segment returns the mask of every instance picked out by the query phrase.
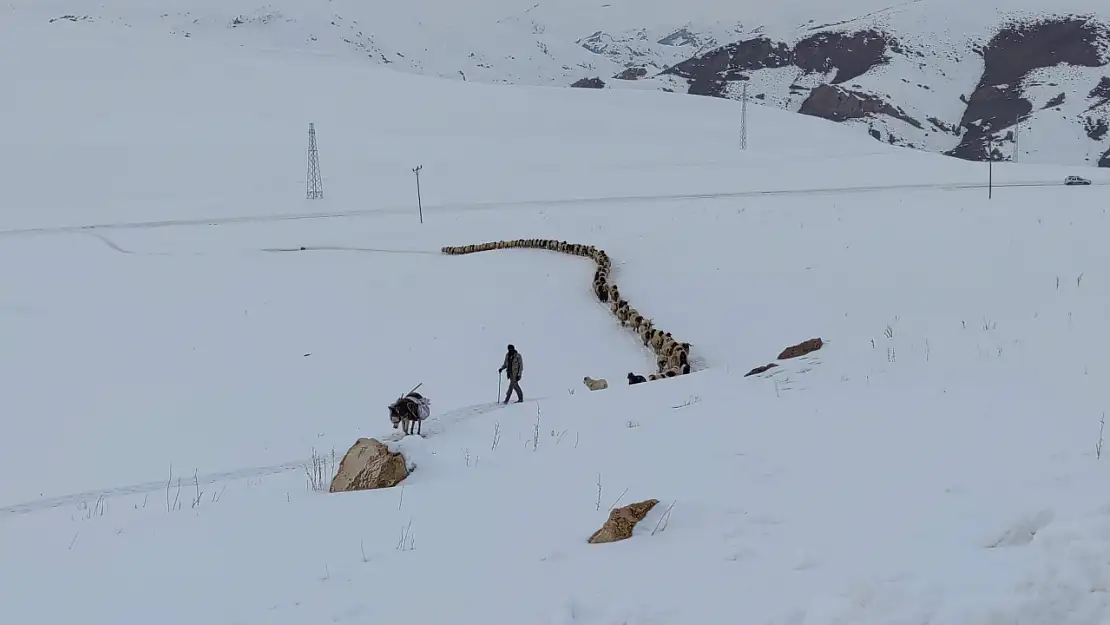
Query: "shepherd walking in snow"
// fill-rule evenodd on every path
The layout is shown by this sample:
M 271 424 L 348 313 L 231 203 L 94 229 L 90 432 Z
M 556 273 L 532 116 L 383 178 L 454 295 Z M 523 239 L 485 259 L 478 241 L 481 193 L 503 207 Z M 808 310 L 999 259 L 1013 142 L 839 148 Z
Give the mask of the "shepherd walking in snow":
M 517 397 L 516 403 L 521 403 L 523 400 L 522 391 L 519 385 L 523 369 L 523 360 L 521 354 L 516 350 L 514 345 L 510 344 L 507 347 L 507 352 L 503 364 L 499 369 L 499 373 L 505 371 L 509 381 L 509 387 L 503 402 L 505 404 L 509 403 L 510 398 L 515 389 Z

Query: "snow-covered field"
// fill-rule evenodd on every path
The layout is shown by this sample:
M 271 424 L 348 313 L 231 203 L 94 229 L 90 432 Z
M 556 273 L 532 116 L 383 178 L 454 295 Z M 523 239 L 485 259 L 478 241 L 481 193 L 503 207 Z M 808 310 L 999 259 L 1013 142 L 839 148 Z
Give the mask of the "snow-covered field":
M 1088 625 L 1110 622 L 1110 457 L 1100 457 L 1100 420 L 1107 405 L 1107 175 L 1089 187 L 1063 187 L 1064 168 L 997 165 L 988 198 L 987 166 L 886 146 L 833 123 L 751 106 L 747 151 L 738 150 L 736 102 L 665 94 L 488 86 L 399 74 L 334 57 L 232 49 L 102 24 L 67 31 L 12 19 L 1 26 L 2 70 L 9 124 L 1 166 L 9 179 L 0 224 L 0 623 L 317 624 L 326 622 L 467 625 L 476 623 L 874 625 L 894 623 Z M 625 373 L 650 371 L 652 357 L 591 297 L 589 261 L 548 252 L 511 250 L 443 257 L 439 247 L 518 237 L 554 238 L 597 245 L 610 253 L 623 294 L 658 325 L 691 344 L 700 372 L 628 388 Z M 334 495 L 311 491 L 305 469 L 313 454 L 340 455 L 360 436 L 392 437 L 385 406 L 420 381 L 434 408 L 424 433 L 395 443 L 417 467 L 401 488 Z M 628 542 L 586 545 L 610 507 L 648 498 L 662 501 Z M 525 404 L 493 409 L 504 344 L 515 343 L 525 358 Z M 308 122 L 318 127 L 325 200 L 304 201 Z M 760 376 L 742 377 L 792 344 L 819 335 L 825 348 Z M 418 222 L 412 167 L 421 164 L 425 223 Z M 608 378 L 611 389 L 590 394 L 584 376 Z
M 954 0 L 851 0 L 833 3 L 798 0 L 759 2 L 747 0 L 564 0 L 548 3 L 531 0 L 484 0 L 466 3 L 425 0 L 369 3 L 359 0 L 168 0 L 107 0 L 93 5 L 82 0 L 9 0 L 0 15 L 13 23 L 44 25 L 51 40 L 107 25 L 257 51 L 323 56 L 416 74 L 469 82 L 565 87 L 585 79 L 601 79 L 610 89 L 694 91 L 702 94 L 716 70 L 701 71 L 693 84 L 663 70 L 736 42 L 764 38 L 791 47 L 819 33 L 853 34 L 868 29 L 885 35 L 884 62 L 876 65 L 862 43 L 828 48 L 807 62 L 827 61 L 829 71 L 802 71 L 806 63 L 765 64 L 767 50 L 754 50 L 731 65 L 752 64 L 743 81 L 730 74 L 719 94 L 739 99 L 742 82 L 762 104 L 799 112 L 815 86 L 840 80 L 842 69 L 854 76 L 840 87 L 879 99 L 901 111 L 893 116 L 890 110 L 843 121 L 865 137 L 940 153 L 957 148 L 984 113 L 980 107 L 968 118 L 968 104 L 985 73 L 984 50 L 999 31 L 1017 21 L 1028 25 L 1041 19 L 1081 16 L 1110 25 L 1110 14 L 1101 0 L 987 0 L 971 3 Z M 1090 124 L 1110 122 L 1110 106 L 1096 90 L 1110 63 L 1110 41 L 1104 35 L 1094 68 L 1075 66 L 1075 32 L 1027 38 L 1029 47 L 992 55 L 995 74 L 1005 65 L 1032 109 L 1019 120 L 1006 118 L 1022 108 L 996 106 L 990 113 L 994 145 L 1001 157 L 1029 163 L 1065 164 L 1087 168 L 1108 158 L 1105 134 L 1089 133 Z M 328 79 L 317 77 L 282 88 L 309 93 Z M 824 117 L 833 112 L 826 103 L 806 110 Z M 1021 79 L 1030 66 L 1042 68 Z

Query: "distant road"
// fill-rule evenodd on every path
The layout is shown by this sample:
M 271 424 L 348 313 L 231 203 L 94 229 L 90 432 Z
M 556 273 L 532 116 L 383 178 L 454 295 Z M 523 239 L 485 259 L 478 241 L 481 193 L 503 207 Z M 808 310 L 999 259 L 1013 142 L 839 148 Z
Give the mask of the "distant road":
M 684 200 L 689 201 L 766 196 L 817 195 L 827 194 L 879 192 L 893 190 L 986 189 L 988 184 L 980 182 L 969 183 L 934 183 L 765 190 L 685 194 L 666 194 L 594 197 L 562 199 L 457 203 L 424 206 L 426 212 L 496 211 L 522 207 L 552 207 L 591 204 L 625 204 L 629 203 Z M 0 230 L 0 236 L 59 234 L 104 230 L 147 229 L 192 226 L 243 224 L 301 220 L 309 220 L 410 214 L 413 207 L 393 208 L 360 209 L 338 212 L 294 213 L 130 222 L 115 222 L 70 226 L 57 226 Z M 1064 186 L 1060 179 L 1053 180 L 995 183 L 997 188 Z M 1093 186 L 1108 186 L 1109 182 L 1092 182 Z

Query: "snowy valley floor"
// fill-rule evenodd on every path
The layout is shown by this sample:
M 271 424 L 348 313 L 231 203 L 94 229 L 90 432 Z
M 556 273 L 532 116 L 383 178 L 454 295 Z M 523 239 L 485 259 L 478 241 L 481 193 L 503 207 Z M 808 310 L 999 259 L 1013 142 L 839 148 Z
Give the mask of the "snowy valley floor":
M 41 150 L 20 171 L 41 184 L 65 170 L 76 180 L 20 196 L 0 218 L 0 230 L 134 221 L 323 212 L 407 205 L 416 143 L 440 159 L 432 204 L 684 194 L 709 180 L 717 191 L 911 182 L 939 188 L 495 206 L 480 210 L 428 210 L 425 223 L 385 210 L 355 217 L 0 236 L 0 415 L 0 623 L 298 624 L 650 624 L 887 625 L 893 623 L 1067 625 L 1104 624 L 1110 611 L 1110 457 L 1096 457 L 1106 397 L 1109 288 L 1105 186 L 956 190 L 950 183 L 981 179 L 982 166 L 881 146 L 830 124 L 768 110 L 744 155 L 718 129 L 735 116 L 729 102 L 655 94 L 605 94 L 465 85 L 338 67 L 329 93 L 347 132 L 333 138 L 328 199 L 319 207 L 303 201 L 301 128 L 309 104 L 269 97 L 297 66 L 220 50 L 227 65 L 248 64 L 222 114 L 178 103 L 183 126 L 124 139 L 110 133 L 113 118 L 94 120 L 76 96 L 49 101 L 59 120 L 89 115 L 87 133 L 35 138 L 46 123 L 21 126 L 15 137 Z M 615 260 L 614 278 L 633 305 L 692 346 L 702 371 L 677 379 L 627 388 L 625 373 L 650 371 L 651 357 L 589 294 L 590 262 L 545 251 L 504 250 L 450 258 L 439 247 L 525 236 L 597 244 Z M 314 452 L 340 455 L 360 436 L 391 436 L 385 406 L 419 381 L 433 404 L 426 437 L 396 443 L 418 467 L 402 488 L 331 496 L 310 490 L 304 467 Z M 137 187 L 103 182 L 102 161 L 67 170 L 64 159 L 105 147 L 129 154 L 173 154 L 178 166 L 144 162 Z M 173 41 L 160 59 L 168 91 L 219 93 L 229 75 L 180 77 L 211 50 Z M 587 545 L 610 507 L 649 498 L 662 501 L 629 542 Z M 524 354 L 527 403 L 493 410 L 500 357 L 510 341 Z M 103 42 L 72 61 L 124 78 L 143 75 L 124 42 Z M 789 345 L 817 335 L 829 342 L 822 350 L 756 377 L 742 377 Z M 397 122 L 388 137 L 348 99 L 378 92 Z M 1059 181 L 1060 169 L 1013 166 L 995 170 L 1003 180 Z M 104 103 L 156 128 L 156 109 L 103 93 Z M 66 88 L 66 63 L 58 60 L 22 93 Z M 215 160 L 207 148 L 203 115 L 211 115 L 230 146 Z M 582 376 L 608 378 L 612 389 L 589 394 Z

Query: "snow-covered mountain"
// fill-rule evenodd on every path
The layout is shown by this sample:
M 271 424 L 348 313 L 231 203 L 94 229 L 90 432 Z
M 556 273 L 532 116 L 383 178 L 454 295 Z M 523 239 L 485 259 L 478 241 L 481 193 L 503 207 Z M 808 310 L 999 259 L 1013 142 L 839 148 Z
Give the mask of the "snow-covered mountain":
M 130 0 L 112 0 L 96 6 L 71 0 L 46 3 L 14 0 L 10 11 L 41 13 L 44 20 L 109 21 L 245 46 L 357 55 L 400 70 L 471 81 L 535 85 L 658 89 L 741 99 L 744 85 L 753 101 L 853 125 L 882 141 L 978 160 L 994 159 L 1110 166 L 1110 8 L 1095 0 L 958 3 L 951 0 L 913 0 L 892 5 L 886 0 L 857 0 L 829 5 L 806 0 L 777 3 L 732 3 L 715 0 L 633 2 L 576 0 L 550 4 L 528 0 L 485 0 L 480 3 L 452 3 L 436 0 L 370 4 L 353 0 L 281 0 L 264 4 L 248 0 L 168 0 L 154 4 Z

